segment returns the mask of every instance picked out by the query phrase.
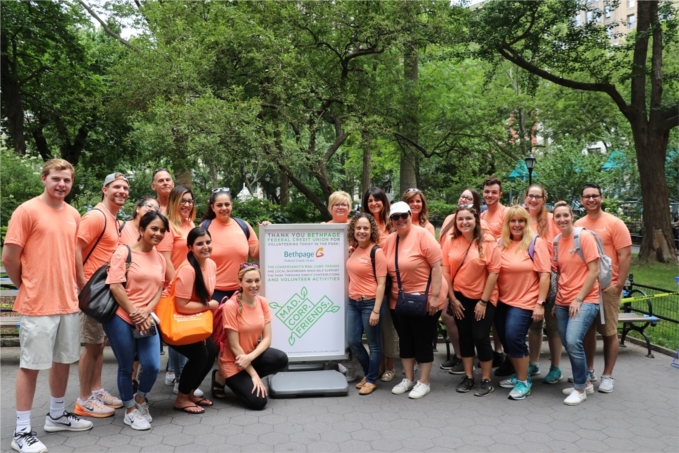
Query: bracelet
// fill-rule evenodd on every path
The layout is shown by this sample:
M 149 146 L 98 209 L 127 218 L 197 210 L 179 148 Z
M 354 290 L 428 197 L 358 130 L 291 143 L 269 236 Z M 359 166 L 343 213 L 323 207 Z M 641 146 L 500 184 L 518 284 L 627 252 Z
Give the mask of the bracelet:
M 574 301 L 579 303 L 581 304 L 583 303 L 583 299 L 579 298 L 576 297 Z
M 379 316 L 380 312 L 377 312 L 373 310 L 372 313 L 377 314 L 378 314 Z
M 483 301 L 482 299 L 478 301 L 480 302 L 479 303 L 483 304 L 483 306 L 486 306 L 488 302 L 489 301 Z

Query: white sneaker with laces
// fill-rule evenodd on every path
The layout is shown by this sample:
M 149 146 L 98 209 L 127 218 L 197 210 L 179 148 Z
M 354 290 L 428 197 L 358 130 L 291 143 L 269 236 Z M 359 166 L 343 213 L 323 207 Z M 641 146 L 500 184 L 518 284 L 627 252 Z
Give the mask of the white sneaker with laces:
M 48 451 L 46 447 L 36 436 L 36 432 L 26 431 L 19 432 L 14 432 L 13 438 L 11 442 L 11 449 L 24 453 L 45 453 Z
M 130 427 L 135 430 L 147 430 L 151 429 L 151 425 L 144 416 L 142 416 L 136 408 L 129 413 L 126 413 L 124 419 L 124 423 Z
M 566 405 L 573 406 L 578 405 L 585 401 L 587 398 L 587 392 L 585 392 L 581 393 L 576 390 L 573 390 L 569 396 L 564 400 L 564 404 Z
M 610 393 L 613 391 L 614 387 L 614 378 L 608 375 L 602 375 L 601 378 L 601 383 L 598 388 L 598 391 L 604 393 Z
M 586 387 L 585 392 L 586 394 L 591 395 L 594 393 L 594 387 L 591 383 L 590 385 Z M 573 387 L 569 387 L 562 390 L 562 394 L 566 395 L 570 395 L 575 389 Z
M 169 386 L 173 385 L 175 382 L 175 374 L 173 373 L 166 372 L 164 383 Z
M 57 419 L 53 419 L 49 413 L 47 414 L 45 422 L 44 429 L 47 432 L 72 431 L 78 432 L 81 431 L 87 431 L 93 427 L 93 423 L 90 421 L 81 419 L 75 414 L 64 411 L 61 417 Z
M 415 385 L 415 382 L 411 381 L 406 378 L 404 378 L 401 382 L 392 389 L 392 394 L 399 395 L 409 391 L 413 389 Z
M 111 395 L 108 391 L 104 390 L 94 396 L 103 404 L 107 406 L 115 409 L 120 408 L 124 405 L 121 399 Z
M 146 401 L 140 404 L 135 401 L 135 405 L 137 410 L 140 414 L 143 417 L 150 423 L 153 421 L 152 416 L 150 415 L 148 402 Z
M 421 398 L 430 393 L 430 385 L 422 383 L 418 380 L 414 387 L 409 394 L 409 398 L 413 399 L 417 399 Z

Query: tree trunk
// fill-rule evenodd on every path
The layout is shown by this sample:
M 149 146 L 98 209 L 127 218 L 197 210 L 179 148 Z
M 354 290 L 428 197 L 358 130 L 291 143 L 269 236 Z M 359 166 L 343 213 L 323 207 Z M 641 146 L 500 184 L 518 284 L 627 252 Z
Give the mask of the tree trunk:
M 371 186 L 371 160 L 372 154 L 371 143 L 371 137 L 367 131 L 363 131 L 362 135 L 363 139 L 363 163 L 362 178 L 362 182 L 361 186 L 362 190 L 360 194 L 361 200 L 363 196 Z
M 638 166 L 640 175 L 641 192 L 643 200 L 643 237 L 639 255 L 639 259 L 643 261 L 657 260 L 659 262 L 668 263 L 677 261 L 668 203 L 669 193 L 665 173 L 665 161 L 669 132 L 662 134 L 647 125 L 645 118 L 632 125 Z
M 280 171 L 279 175 L 280 183 L 280 193 L 279 195 L 281 208 L 285 208 L 289 202 L 289 193 L 288 195 L 289 187 L 289 180 L 287 175 L 284 171 Z
M 419 139 L 418 108 L 417 98 L 414 94 L 419 75 L 418 70 L 418 52 L 417 43 L 414 41 L 407 43 L 404 56 L 405 100 L 403 107 L 404 118 L 403 133 L 417 143 Z M 417 173 L 418 165 L 417 161 L 418 157 L 417 151 L 412 151 L 406 146 L 402 146 L 400 160 L 400 191 L 399 195 L 409 188 L 413 188 L 417 187 Z
M 24 134 L 24 112 L 21 101 L 21 96 L 20 85 L 17 74 L 12 71 L 12 67 L 9 57 L 8 37 L 4 32 L 0 38 L 1 57 L 0 55 L 0 77 L 2 88 L 3 103 L 5 108 L 1 115 L 6 117 L 13 149 L 20 154 L 26 154 L 26 146 Z M 13 52 L 13 57 L 17 59 L 16 52 Z
M 174 146 L 172 164 L 174 172 L 175 185 L 182 185 L 190 189 L 192 188 L 192 180 L 189 163 L 186 157 L 187 139 L 185 135 L 177 130 L 173 128 L 173 142 Z
M 60 147 L 60 151 L 61 157 L 69 162 L 75 167 L 78 163 L 82 152 L 86 144 L 87 138 L 89 134 L 89 130 L 87 126 L 83 125 L 78 130 L 72 144 L 70 142 L 67 137 L 62 136 L 62 144 Z M 62 128 L 58 127 L 61 136 Z

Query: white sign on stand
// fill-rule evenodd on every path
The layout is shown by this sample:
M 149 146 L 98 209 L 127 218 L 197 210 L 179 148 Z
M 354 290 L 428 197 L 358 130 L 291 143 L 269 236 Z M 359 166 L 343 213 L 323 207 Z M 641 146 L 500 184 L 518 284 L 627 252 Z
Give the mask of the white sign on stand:
M 345 264 L 348 256 L 348 248 L 346 238 L 348 224 L 278 224 L 260 226 L 260 266 L 262 277 L 262 292 L 269 302 L 272 318 L 272 347 L 285 351 L 291 362 L 305 362 L 335 360 L 344 360 L 346 356 L 346 339 L 345 326 L 348 283 Z

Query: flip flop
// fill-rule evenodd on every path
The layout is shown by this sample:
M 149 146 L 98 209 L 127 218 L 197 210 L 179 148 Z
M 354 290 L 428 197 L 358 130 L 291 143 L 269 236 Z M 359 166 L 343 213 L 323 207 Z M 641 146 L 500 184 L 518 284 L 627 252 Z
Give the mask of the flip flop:
M 212 373 L 211 392 L 213 399 L 226 399 L 226 394 L 224 390 L 224 385 L 221 385 L 216 382 L 216 374 L 218 371 L 216 368 Z
M 194 404 L 204 407 L 210 407 L 214 405 L 214 403 L 206 399 L 202 398 L 194 402 Z
M 173 407 L 173 410 L 183 412 L 194 415 L 197 415 L 205 413 L 205 409 L 199 406 L 194 404 L 195 405 L 190 405 L 183 407 Z M 192 409 L 195 408 L 200 409 L 200 411 L 192 411 L 188 409 Z

